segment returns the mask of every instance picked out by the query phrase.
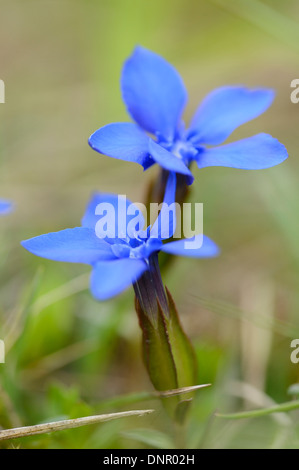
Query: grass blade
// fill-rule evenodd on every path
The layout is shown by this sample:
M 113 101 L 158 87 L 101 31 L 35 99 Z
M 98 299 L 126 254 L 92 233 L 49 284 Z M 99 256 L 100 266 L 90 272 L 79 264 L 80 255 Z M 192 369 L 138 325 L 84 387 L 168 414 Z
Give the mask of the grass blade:
M 287 402 L 267 408 L 248 411 L 229 414 L 216 413 L 216 416 L 221 418 L 228 419 L 238 419 L 251 418 L 260 417 L 268 415 L 275 413 L 290 411 L 294 410 L 299 408 L 299 400 L 295 400 L 293 401 Z
M 0 431 L 0 440 L 12 439 L 47 433 L 90 425 L 113 420 L 133 416 L 143 416 L 151 413 L 155 410 L 132 410 L 134 411 L 129 411 L 100 415 L 90 416 L 73 419 L 64 420 L 17 428 L 9 429 Z

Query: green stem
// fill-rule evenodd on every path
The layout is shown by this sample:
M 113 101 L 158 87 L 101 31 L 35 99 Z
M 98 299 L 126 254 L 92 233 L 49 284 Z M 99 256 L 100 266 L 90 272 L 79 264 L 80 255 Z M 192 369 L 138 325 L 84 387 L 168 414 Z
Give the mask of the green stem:
M 155 323 L 157 322 L 158 310 L 158 303 L 159 303 L 165 315 L 169 317 L 169 312 L 167 299 L 161 276 L 158 260 L 158 253 L 153 253 L 149 259 L 149 268 L 133 285 L 136 297 L 144 313 L 148 316 L 149 320 Z

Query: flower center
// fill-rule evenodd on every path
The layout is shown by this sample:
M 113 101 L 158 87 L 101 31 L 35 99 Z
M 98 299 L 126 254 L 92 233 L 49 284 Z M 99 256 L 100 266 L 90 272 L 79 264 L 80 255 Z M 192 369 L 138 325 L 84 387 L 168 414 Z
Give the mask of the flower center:
M 190 141 L 185 139 L 181 136 L 170 142 L 166 142 L 164 141 L 158 142 L 161 146 L 170 152 L 178 158 L 182 160 L 188 166 L 195 157 L 198 152 L 198 150 L 194 147 Z

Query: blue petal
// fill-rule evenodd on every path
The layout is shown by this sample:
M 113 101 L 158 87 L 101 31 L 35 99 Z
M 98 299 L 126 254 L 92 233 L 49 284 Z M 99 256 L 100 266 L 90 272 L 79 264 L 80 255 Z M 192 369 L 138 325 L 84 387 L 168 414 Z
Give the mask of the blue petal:
M 91 278 L 91 290 L 94 297 L 99 300 L 106 300 L 118 294 L 134 283 L 147 268 L 145 261 L 126 258 L 112 261 L 100 262 L 95 265 Z
M 171 208 L 172 204 L 176 203 L 175 202 L 176 186 L 176 177 L 175 173 L 170 173 L 167 181 L 162 208 L 158 216 L 151 229 L 149 237 L 162 240 L 163 239 L 167 239 L 172 237 L 175 231 L 176 227 L 176 220 L 175 205 Z
M 144 258 L 149 258 L 149 256 L 155 252 L 159 252 L 161 249 L 163 245 L 162 241 L 160 239 L 154 238 L 149 238 L 145 243 L 143 246 L 144 252 Z
M 123 196 L 119 195 L 104 193 L 95 193 L 88 204 L 86 211 L 81 222 L 83 227 L 87 227 L 94 230 L 101 216 L 100 214 L 96 215 L 96 209 L 101 203 L 103 208 L 107 207 L 107 215 L 105 215 L 111 228 L 112 233 L 106 236 L 112 239 L 117 238 L 121 238 L 125 239 L 128 234 L 128 223 L 132 224 L 135 217 L 138 217 L 136 231 L 143 229 L 145 222 L 142 213 L 130 200 Z M 108 212 L 109 206 L 107 205 L 111 205 L 111 211 Z M 104 233 L 101 238 L 105 238 Z
M 197 235 L 189 239 L 184 239 L 164 244 L 161 250 L 167 253 L 175 255 L 191 257 L 199 258 L 203 258 L 214 257 L 218 255 L 220 251 L 217 245 L 210 239 L 204 235 Z
M 124 65 L 121 82 L 123 99 L 132 118 L 144 129 L 153 134 L 162 136 L 167 140 L 172 140 L 180 121 L 181 115 L 187 100 L 187 92 L 181 79 L 174 67 L 158 55 L 148 50 L 141 47 L 137 47 Z
M 90 137 L 88 142 L 91 147 L 98 152 L 114 158 L 138 163 L 147 169 L 150 164 L 148 145 L 149 137 L 136 124 L 130 123 L 114 123 L 103 127 L 94 132 Z
M 194 143 L 200 143 L 212 145 L 217 145 L 225 141 L 228 136 L 239 126 L 257 117 L 268 109 L 274 98 L 274 94 L 273 90 L 267 89 L 255 89 L 251 90 L 244 87 L 232 86 L 217 88 L 205 98 L 195 114 L 190 126 L 189 135 Z
M 182 174 L 187 175 L 189 180 L 190 185 L 194 179 L 192 174 L 188 168 L 182 160 L 167 150 L 163 147 L 152 140 L 149 140 L 149 150 L 151 155 L 156 162 L 163 168 L 169 171 Z
M 78 228 L 68 229 L 43 235 L 27 240 L 21 242 L 22 246 L 30 252 L 41 257 L 57 261 L 72 262 L 76 263 L 93 264 L 100 260 L 114 259 L 115 257 L 109 244 L 97 238 L 93 230 L 87 228 L 77 227 Z
M 13 204 L 9 201 L 0 199 L 0 215 L 5 215 L 11 212 L 13 208 Z
M 267 134 L 261 134 L 229 144 L 209 149 L 206 149 L 198 155 L 197 160 L 199 168 L 209 167 L 210 166 L 220 166 L 244 169 L 252 170 L 255 169 L 265 169 L 276 165 L 284 161 L 288 156 L 286 148 L 276 139 Z

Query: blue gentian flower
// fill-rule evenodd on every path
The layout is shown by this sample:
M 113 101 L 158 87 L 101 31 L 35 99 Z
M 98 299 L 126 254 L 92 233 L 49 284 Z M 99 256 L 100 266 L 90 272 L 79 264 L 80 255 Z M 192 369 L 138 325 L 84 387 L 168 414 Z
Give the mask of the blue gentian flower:
M 11 212 L 13 208 L 13 204 L 10 201 L 6 200 L 0 199 L 0 216 L 3 215 L 5 215 Z
M 196 161 L 199 168 L 211 166 L 220 166 L 247 169 L 263 169 L 279 164 L 287 158 L 287 152 L 284 146 L 275 138 L 263 133 L 232 143 L 221 145 L 237 127 L 259 116 L 270 106 L 274 98 L 274 92 L 269 89 L 250 89 L 240 86 L 224 86 L 213 91 L 205 98 L 197 110 L 188 129 L 184 127 L 181 117 L 187 101 L 187 93 L 182 80 L 174 68 L 160 56 L 142 47 L 137 47 L 124 65 L 121 80 L 122 95 L 128 111 L 135 123 L 115 123 L 107 125 L 94 132 L 89 139 L 90 146 L 100 153 L 115 158 L 140 163 L 145 170 L 155 163 L 167 170 L 186 175 L 189 185 L 194 180 L 189 168 L 192 161 Z
M 138 220 L 138 224 L 127 233 L 119 236 L 119 199 L 117 195 L 97 193 L 92 197 L 82 221 L 83 226 L 43 235 L 22 242 L 23 246 L 33 254 L 49 259 L 59 261 L 90 264 L 93 268 L 91 279 L 91 290 L 95 298 L 104 300 L 116 295 L 138 280 L 141 275 L 149 268 L 149 259 L 152 254 L 162 251 L 172 254 L 202 258 L 216 256 L 219 250 L 215 243 L 207 237 L 203 235 L 203 242 L 200 248 L 186 249 L 185 240 L 181 239 L 163 244 L 163 240 L 174 235 L 176 222 L 174 216 L 165 218 L 166 205 L 163 205 L 158 217 L 152 227 L 143 230 L 144 220 L 141 212 L 135 205 L 132 217 L 126 214 L 126 226 L 131 222 L 135 216 Z M 96 214 L 96 209 L 100 203 L 109 203 L 114 207 L 116 216 L 113 220 L 115 226 L 111 237 L 103 232 L 103 237 L 99 238 L 100 234 L 94 230 L 100 217 Z M 176 181 L 175 174 L 171 173 L 166 186 L 164 201 L 167 205 L 174 201 Z M 161 222 L 167 219 L 168 228 Z M 191 241 L 202 235 L 197 235 L 188 241 Z M 133 203 L 126 200 L 127 207 Z M 151 236 L 152 232 L 156 236 Z

